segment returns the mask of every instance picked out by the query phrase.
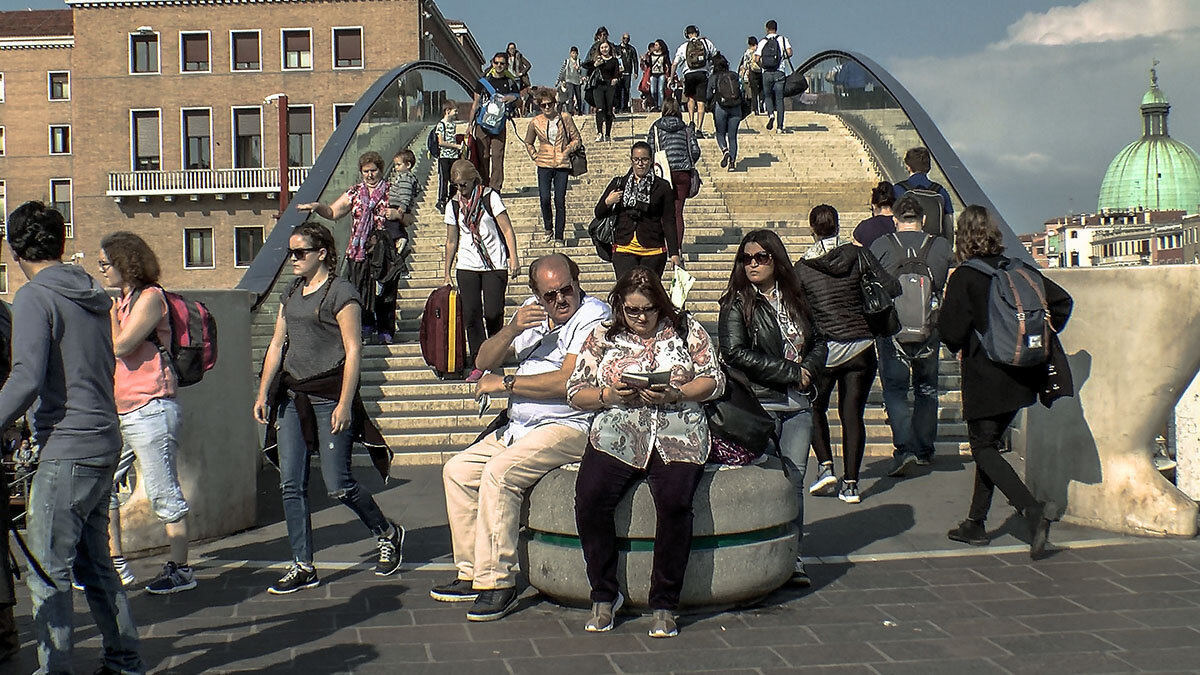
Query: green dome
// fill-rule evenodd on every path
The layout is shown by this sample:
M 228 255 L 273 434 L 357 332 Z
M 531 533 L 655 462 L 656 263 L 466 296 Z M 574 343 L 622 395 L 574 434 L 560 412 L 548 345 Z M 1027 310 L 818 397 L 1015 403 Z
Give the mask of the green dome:
M 1157 210 L 1182 210 L 1193 214 L 1200 210 L 1200 156 L 1187 145 L 1170 137 L 1166 128 L 1170 104 L 1158 85 L 1156 71 L 1151 69 L 1151 87 L 1142 100 L 1143 134 L 1141 138 L 1125 147 L 1112 161 L 1101 184 L 1098 211 Z

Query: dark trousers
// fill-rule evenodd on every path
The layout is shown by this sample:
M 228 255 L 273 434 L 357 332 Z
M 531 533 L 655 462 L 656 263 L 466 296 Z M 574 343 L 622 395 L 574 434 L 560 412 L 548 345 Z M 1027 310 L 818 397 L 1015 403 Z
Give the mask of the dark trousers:
M 570 169 L 538 167 L 537 171 L 539 194 L 543 226 L 547 233 L 553 233 L 554 238 L 560 240 L 564 239 L 565 223 L 565 199 Z M 553 213 L 551 207 L 551 200 L 553 196 Z
M 437 204 L 445 205 L 452 196 L 450 189 L 450 173 L 451 167 L 456 160 L 453 158 L 438 158 L 438 175 L 439 179 Z
M 568 83 L 568 91 L 570 95 L 569 102 L 572 114 L 582 114 L 586 113 L 586 102 L 583 96 L 582 89 L 582 84 L 574 84 Z
M 619 280 L 635 267 L 642 266 L 652 271 L 660 278 L 665 270 L 668 255 L 664 253 L 651 256 L 640 256 L 627 253 L 613 252 L 612 263 L 616 279 Z
M 936 350 L 925 358 L 904 359 L 898 354 L 896 345 L 891 337 L 877 338 L 876 345 L 879 361 L 879 371 L 888 421 L 891 428 L 894 447 L 894 457 L 898 458 L 906 454 L 912 454 L 922 459 L 934 458 L 938 426 L 937 418 L 939 393 L 938 382 L 939 354 Z M 913 402 L 909 403 L 908 396 L 910 389 L 913 393 Z
M 503 327 L 505 294 L 508 280 L 508 270 L 500 270 L 480 272 L 464 270 L 457 270 L 456 275 L 465 331 L 470 353 L 473 357 L 477 355 L 481 345 L 488 337 L 497 333 Z
M 589 446 L 584 454 L 576 482 L 576 523 L 585 560 L 592 602 L 613 602 L 618 592 L 617 566 L 618 562 L 618 546 L 614 516 L 616 507 L 629 486 L 639 478 L 646 477 L 655 504 L 656 522 L 649 604 L 652 609 L 675 609 L 678 605 L 691 548 L 693 517 L 692 501 L 703 472 L 703 465 L 680 462 L 664 463 L 657 450 L 653 450 L 646 470 L 638 469 Z
M 762 72 L 751 70 L 749 74 L 748 83 L 750 92 L 752 113 L 761 113 L 764 111 L 763 88 L 763 79 Z
M 995 416 L 967 421 L 968 435 L 972 455 L 976 465 L 974 488 L 968 518 L 981 522 L 986 519 L 995 487 L 999 488 L 1013 506 L 1023 513 L 1025 509 L 1036 505 L 1037 501 L 1012 467 L 1000 454 L 999 445 L 1000 438 L 1016 416 L 1016 410 Z
M 684 228 L 685 228 L 683 215 L 685 203 L 690 193 L 692 176 L 690 170 L 686 171 L 671 171 L 671 181 L 675 191 L 675 218 L 679 245 L 681 251 L 683 247 Z
M 592 90 L 595 109 L 597 133 L 606 136 L 610 136 L 614 119 L 614 108 L 617 96 L 617 87 L 610 84 L 602 83 L 596 85 Z
M 842 428 L 843 479 L 857 481 L 865 447 L 864 411 L 878 366 L 875 346 L 871 346 L 844 364 L 828 369 L 824 375 L 818 379 L 816 399 L 813 403 L 814 431 L 812 442 L 813 451 L 820 463 L 832 462 L 832 453 L 828 415 L 828 410 L 832 392 L 836 384 L 839 398 L 838 413 Z
M 617 110 L 629 112 L 631 105 L 631 94 L 632 74 L 628 73 L 620 77 L 622 78 L 618 87 L 618 91 Z
M 478 167 L 482 182 L 498 192 L 502 191 L 504 176 L 504 160 L 506 137 L 506 127 L 497 135 L 491 135 L 476 125 L 474 132 L 478 145 L 480 154 Z
M 397 292 L 398 282 L 392 281 L 382 286 L 371 307 L 364 309 L 362 317 L 362 325 L 373 329 L 379 333 L 393 334 L 396 328 Z

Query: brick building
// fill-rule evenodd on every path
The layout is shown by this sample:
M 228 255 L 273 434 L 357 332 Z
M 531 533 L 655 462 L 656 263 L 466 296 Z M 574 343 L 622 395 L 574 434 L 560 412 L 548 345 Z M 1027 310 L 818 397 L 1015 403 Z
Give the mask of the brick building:
M 0 203 L 6 213 L 29 198 L 58 204 L 72 223 L 66 254 L 93 265 L 104 233 L 125 228 L 143 236 L 159 255 L 166 285 L 183 288 L 228 288 L 237 283 L 272 225 L 279 191 L 279 110 L 263 99 L 279 92 L 289 95 L 287 153 L 289 184 L 293 192 L 344 113 L 375 80 L 398 65 L 421 58 L 441 62 L 468 76 L 479 72 L 484 57 L 464 24 L 447 22 L 432 0 L 245 0 L 235 3 L 212 0 L 68 0 L 69 10 L 0 12 Z M 0 296 L 9 299 L 22 278 L 9 272 Z

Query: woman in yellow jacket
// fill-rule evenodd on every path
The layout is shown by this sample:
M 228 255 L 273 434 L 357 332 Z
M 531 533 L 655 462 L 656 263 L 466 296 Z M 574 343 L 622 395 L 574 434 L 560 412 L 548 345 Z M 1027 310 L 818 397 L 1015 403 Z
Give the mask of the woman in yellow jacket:
M 581 136 L 570 114 L 559 109 L 554 90 L 541 88 L 534 97 L 541 112 L 531 119 L 528 125 L 524 140 L 527 150 L 537 167 L 540 202 L 546 243 L 564 244 L 566 188 L 571 166 L 569 155 L 583 145 Z M 553 216 L 551 202 L 551 191 L 553 187 Z

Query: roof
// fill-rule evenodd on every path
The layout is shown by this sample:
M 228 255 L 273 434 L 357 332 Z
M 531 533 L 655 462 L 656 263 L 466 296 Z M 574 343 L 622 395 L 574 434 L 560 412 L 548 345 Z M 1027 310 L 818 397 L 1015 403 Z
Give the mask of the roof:
M 63 10 L 24 10 L 0 12 L 0 38 L 67 36 L 73 35 L 73 11 L 69 9 Z

